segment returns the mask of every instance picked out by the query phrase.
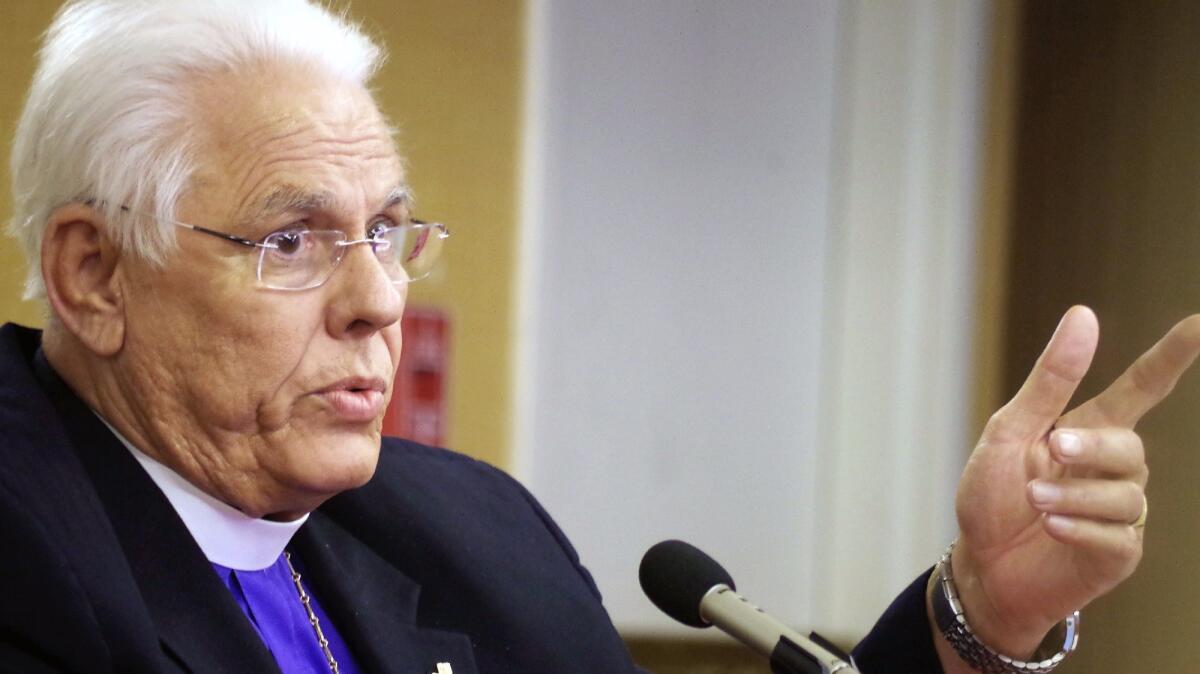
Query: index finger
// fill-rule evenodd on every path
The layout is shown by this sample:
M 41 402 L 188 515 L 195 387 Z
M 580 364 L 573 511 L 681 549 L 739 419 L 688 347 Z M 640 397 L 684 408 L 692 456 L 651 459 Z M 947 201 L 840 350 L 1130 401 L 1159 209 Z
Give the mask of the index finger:
M 1068 414 L 1060 424 L 1090 426 L 1100 423 L 1108 425 L 1132 428 L 1150 410 L 1165 398 L 1173 389 L 1179 379 L 1200 353 L 1200 313 L 1184 319 L 1171 328 L 1158 342 L 1142 355 L 1104 391 Z

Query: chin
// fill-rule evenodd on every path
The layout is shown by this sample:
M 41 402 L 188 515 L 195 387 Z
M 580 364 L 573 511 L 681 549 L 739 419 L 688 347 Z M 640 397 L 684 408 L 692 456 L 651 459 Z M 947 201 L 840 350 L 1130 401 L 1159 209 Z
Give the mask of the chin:
M 365 485 L 374 474 L 379 460 L 380 444 L 377 437 L 369 438 L 359 435 L 350 437 L 336 436 L 320 443 L 307 454 L 308 460 L 302 462 L 299 478 L 310 491 L 332 495 Z

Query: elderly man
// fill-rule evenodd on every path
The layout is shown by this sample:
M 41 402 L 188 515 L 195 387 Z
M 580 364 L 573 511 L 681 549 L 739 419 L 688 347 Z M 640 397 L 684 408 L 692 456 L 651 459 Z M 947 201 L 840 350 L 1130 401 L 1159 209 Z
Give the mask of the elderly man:
M 381 418 L 401 347 L 399 323 L 408 284 L 429 270 L 448 235 L 443 227 L 416 221 L 390 130 L 367 89 L 380 50 L 347 22 L 301 0 L 84 0 L 61 11 L 49 31 L 13 148 L 14 227 L 32 263 L 28 291 L 50 308 L 45 333 L 9 325 L 0 330 L 0 521 L 8 548 L 0 564 L 0 670 L 20 672 L 620 672 L 636 670 L 599 601 L 599 593 L 563 535 L 523 487 L 493 468 L 445 451 L 380 437 Z M 1200 347 L 1196 322 L 1183 322 L 1100 397 L 1062 416 L 1099 338 L 1094 315 L 1079 307 L 1069 311 L 1020 394 L 993 418 L 963 477 L 958 500 L 961 540 L 944 562 L 904 592 L 856 652 L 863 672 L 1017 671 L 997 654 L 1056 663 L 1065 644 L 1054 625 L 1131 574 L 1140 556 L 1146 469 L 1134 422 L 1166 394 Z

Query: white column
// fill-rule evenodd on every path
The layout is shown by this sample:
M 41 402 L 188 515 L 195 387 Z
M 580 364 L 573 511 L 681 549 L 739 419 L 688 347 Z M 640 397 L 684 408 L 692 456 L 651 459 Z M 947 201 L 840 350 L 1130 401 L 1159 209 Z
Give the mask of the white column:
M 822 391 L 821 470 L 823 495 L 817 502 L 824 553 L 819 559 L 817 613 L 827 630 L 850 636 L 869 628 L 889 598 L 932 562 L 954 535 L 953 499 L 957 477 L 973 441 L 969 430 L 973 269 L 987 8 L 981 1 L 929 0 L 894 2 L 859 0 L 846 3 L 839 75 L 838 130 L 829 257 L 830 282 Z
M 682 537 L 710 550 L 729 568 L 743 592 L 789 622 L 844 637 L 860 637 L 895 593 L 929 562 L 953 533 L 953 488 L 967 448 L 971 269 L 984 4 L 980 1 L 862 2 L 531 1 L 517 356 L 516 470 L 569 534 L 599 583 L 612 616 L 624 630 L 659 631 L 674 629 L 640 594 L 635 573 L 642 551 L 661 538 Z

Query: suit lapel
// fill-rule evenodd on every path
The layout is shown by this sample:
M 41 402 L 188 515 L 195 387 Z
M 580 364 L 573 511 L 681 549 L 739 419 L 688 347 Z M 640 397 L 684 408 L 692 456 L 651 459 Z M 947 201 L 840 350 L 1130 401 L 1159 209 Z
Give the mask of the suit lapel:
M 120 441 L 104 425 L 55 375 L 39 352 L 36 366 L 38 377 L 58 411 L 66 431 L 105 508 L 167 653 L 187 671 L 209 673 L 280 672 L 273 658 L 211 566 L 168 501 Z
M 156 494 L 164 502 L 146 510 L 141 518 L 126 521 L 118 530 L 144 598 L 157 626 L 164 645 L 193 672 L 279 672 L 276 662 L 228 590 L 222 583 L 165 498 Z
M 364 670 L 381 674 L 431 674 L 440 662 L 450 662 L 455 674 L 476 674 L 471 641 L 463 634 L 417 626 L 419 586 L 319 510 L 313 513 L 291 544 L 306 569 L 318 600 L 328 613 Z

